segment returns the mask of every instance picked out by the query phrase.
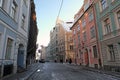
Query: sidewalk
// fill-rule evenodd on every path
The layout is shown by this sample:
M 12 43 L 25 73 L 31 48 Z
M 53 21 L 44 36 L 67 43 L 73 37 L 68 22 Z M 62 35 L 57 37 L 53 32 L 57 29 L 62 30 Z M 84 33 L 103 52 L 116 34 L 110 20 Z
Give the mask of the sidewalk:
M 103 70 L 97 69 L 90 67 L 86 67 L 74 64 L 65 64 L 70 66 L 73 67 L 75 68 L 73 69 L 82 69 L 90 71 L 97 72 L 102 74 L 106 74 L 111 75 L 117 77 L 119 77 L 120 79 L 120 72 L 107 71 Z
M 120 79 L 120 72 L 108 71 L 101 69 L 97 69 L 89 67 L 83 67 L 83 69 L 95 72 L 97 72 L 102 74 L 106 74 L 111 75 L 117 77 L 119 77 Z
M 0 80 L 25 80 L 37 70 L 40 66 L 39 67 L 40 63 L 35 63 L 30 65 L 29 65 L 26 71 L 21 73 L 17 73 L 10 76 L 5 77 L 1 79 Z

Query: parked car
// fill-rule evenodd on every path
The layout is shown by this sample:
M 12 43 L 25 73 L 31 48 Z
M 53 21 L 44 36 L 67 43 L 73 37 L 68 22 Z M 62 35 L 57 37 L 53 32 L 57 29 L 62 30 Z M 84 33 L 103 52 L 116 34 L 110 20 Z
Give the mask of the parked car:
M 38 61 L 41 63 L 45 63 L 45 61 L 46 60 L 42 59 Z

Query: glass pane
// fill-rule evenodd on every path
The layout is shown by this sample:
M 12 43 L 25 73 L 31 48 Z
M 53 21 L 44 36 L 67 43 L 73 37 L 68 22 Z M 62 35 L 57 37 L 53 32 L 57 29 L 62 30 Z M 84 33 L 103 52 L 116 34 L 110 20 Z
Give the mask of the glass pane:
M 12 50 L 12 46 L 13 40 L 9 38 L 8 37 L 6 49 L 6 53 L 5 57 L 6 59 L 10 59 L 11 54 Z

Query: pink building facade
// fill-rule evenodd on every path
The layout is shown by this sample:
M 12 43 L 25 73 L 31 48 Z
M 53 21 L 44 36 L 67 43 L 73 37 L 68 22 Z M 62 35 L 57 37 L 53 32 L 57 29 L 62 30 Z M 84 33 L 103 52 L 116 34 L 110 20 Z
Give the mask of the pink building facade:
M 90 67 L 100 68 L 101 64 L 101 56 L 99 50 L 100 52 L 99 47 L 99 46 L 97 30 L 95 16 L 94 7 L 92 3 L 92 0 L 85 0 L 83 5 L 77 14 L 76 13 L 74 20 L 75 18 L 73 26 L 72 25 L 71 29 L 73 32 L 73 40 L 74 44 L 75 58 L 75 63 L 79 65 L 82 65 Z

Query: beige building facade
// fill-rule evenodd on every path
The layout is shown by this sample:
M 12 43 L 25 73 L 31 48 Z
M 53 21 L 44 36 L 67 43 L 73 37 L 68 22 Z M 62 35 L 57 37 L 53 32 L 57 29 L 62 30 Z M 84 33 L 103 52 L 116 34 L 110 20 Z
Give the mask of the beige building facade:
M 51 45 L 50 50 L 52 51 L 50 51 L 53 57 L 53 59 L 57 61 L 58 62 L 66 62 L 66 60 L 70 59 L 71 57 L 73 61 L 74 60 L 73 55 L 74 55 L 73 48 L 72 36 L 72 32 L 66 27 L 70 27 L 69 26 L 65 24 L 68 24 L 66 23 L 61 20 L 57 20 L 56 23 L 56 25 L 53 29 L 53 31 L 51 31 L 50 36 L 50 43 Z

